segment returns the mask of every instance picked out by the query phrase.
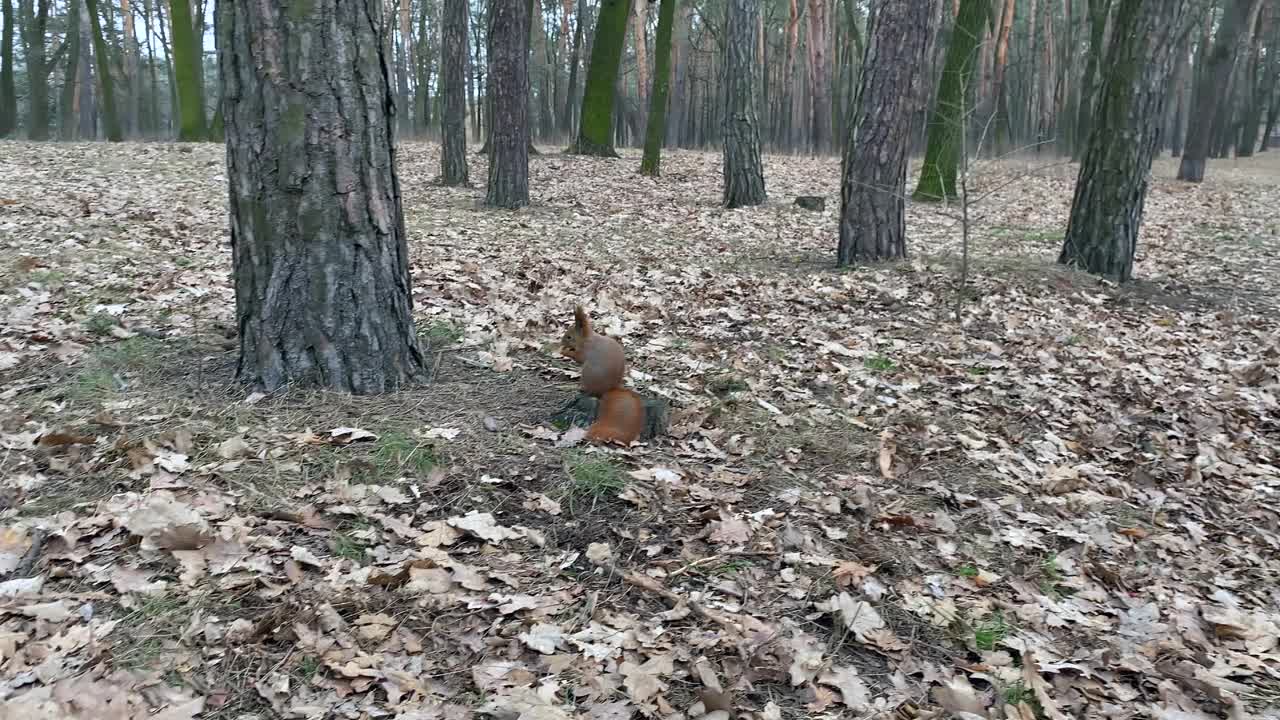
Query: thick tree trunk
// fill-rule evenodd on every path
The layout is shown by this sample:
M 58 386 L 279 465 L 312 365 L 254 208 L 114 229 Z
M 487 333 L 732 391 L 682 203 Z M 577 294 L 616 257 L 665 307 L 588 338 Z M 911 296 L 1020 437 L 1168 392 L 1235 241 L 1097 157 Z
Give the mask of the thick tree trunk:
M 218 3 L 219 63 L 225 116 L 231 240 L 240 346 L 238 377 L 268 393 L 289 384 L 314 385 L 361 394 L 390 392 L 426 376 L 426 364 L 414 329 L 408 253 L 393 139 L 393 93 L 386 50 L 382 0 L 312 0 L 310 4 L 286 7 L 254 0 L 223 0 Z
M 13 40 L 15 11 L 12 0 L 1 0 L 0 9 L 3 14 L 0 41 L 0 137 L 4 137 L 15 131 L 17 120 L 17 100 L 14 69 L 14 55 Z
M 174 59 L 180 119 L 178 140 L 188 142 L 207 140 L 207 133 L 203 92 L 202 65 L 194 29 L 190 6 L 186 0 L 170 1 Z
M 104 127 L 108 141 L 119 142 L 124 139 L 115 102 L 114 84 L 110 69 L 109 55 L 103 34 L 96 0 L 86 0 L 89 12 L 97 74 L 102 100 Z
M 1094 115 L 1094 108 L 1098 87 L 1099 65 L 1105 53 L 1104 40 L 1109 13 L 1112 0 L 1088 0 L 1088 16 L 1090 40 L 1076 122 L 1076 135 L 1079 140 L 1072 160 L 1079 160 L 1082 156 L 1090 134 Z
M 935 19 L 935 0 L 881 0 L 871 17 L 851 132 L 842 160 L 842 195 L 837 266 L 905 257 L 905 187 L 908 149 L 911 141 L 911 117 L 922 103 L 921 92 L 922 69 Z
M 578 136 L 572 152 L 580 154 L 610 157 L 618 157 L 613 147 L 615 88 L 624 44 L 629 13 L 629 0 L 601 0 L 582 102 Z
M 466 132 L 465 71 L 467 55 L 467 33 L 468 11 L 467 0 L 444 0 L 442 24 L 441 90 L 443 103 L 442 116 L 442 183 L 449 186 L 466 185 L 470 182 L 466 154 Z
M 807 40 L 809 55 L 809 74 L 812 97 L 810 124 L 811 150 L 818 155 L 830 152 L 832 147 L 832 108 L 830 56 L 830 21 L 831 13 L 829 0 L 808 0 Z
M 528 3 L 524 0 L 494 0 L 489 6 L 491 27 L 488 51 L 491 60 L 490 83 L 493 101 L 493 117 L 489 135 L 491 147 L 486 202 L 488 206 L 515 209 L 529 204 L 528 171 L 529 143 L 529 100 L 528 57 L 529 42 Z
M 765 184 L 761 157 L 759 127 L 756 115 L 757 100 L 758 44 L 756 36 L 758 29 L 759 0 L 728 0 L 725 26 L 726 66 L 725 78 L 726 104 L 723 155 L 723 205 L 729 209 L 762 204 L 766 198 Z
M 49 10 L 49 0 L 27 0 L 20 4 L 24 15 L 22 25 L 23 46 L 28 82 L 28 116 L 27 129 L 29 139 L 39 141 L 49 139 L 49 91 L 48 76 L 50 69 L 45 47 L 45 39 Z
M 641 174 L 656 177 L 660 175 L 660 154 L 666 132 L 666 112 L 671 76 L 671 62 L 672 28 L 674 21 L 674 11 L 678 0 L 661 0 L 659 8 L 659 16 L 656 34 L 654 84 L 650 100 L 649 113 L 646 129 L 646 138 L 640 170 Z
M 929 125 L 927 146 L 921 175 L 913 197 L 923 200 L 943 200 L 956 198 L 956 178 L 961 156 L 964 132 L 969 111 L 969 101 L 976 63 L 977 51 L 988 15 L 989 0 L 960 0 L 961 4 L 947 52 L 945 63 Z
M 1124 283 L 1132 278 L 1134 260 L 1151 165 L 1155 155 L 1168 82 L 1182 34 L 1190 27 L 1198 0 L 1120 0 L 1097 103 L 1096 118 L 1081 165 L 1066 234 L 1059 262 Z
M 1247 30 L 1249 20 L 1259 0 L 1227 0 L 1227 5 L 1212 46 L 1199 73 L 1193 96 L 1186 140 L 1176 179 L 1192 182 L 1203 182 L 1207 159 L 1213 139 L 1215 125 L 1221 122 L 1220 117 L 1229 112 L 1223 105 L 1230 99 L 1228 93 L 1242 34 Z

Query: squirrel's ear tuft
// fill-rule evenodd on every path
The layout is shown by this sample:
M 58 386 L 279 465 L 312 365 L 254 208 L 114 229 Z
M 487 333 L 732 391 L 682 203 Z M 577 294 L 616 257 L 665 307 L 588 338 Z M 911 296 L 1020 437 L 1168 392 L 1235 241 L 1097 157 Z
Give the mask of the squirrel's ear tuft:
M 588 333 L 590 328 L 590 322 L 587 314 L 581 305 L 575 307 L 575 327 L 584 335 Z

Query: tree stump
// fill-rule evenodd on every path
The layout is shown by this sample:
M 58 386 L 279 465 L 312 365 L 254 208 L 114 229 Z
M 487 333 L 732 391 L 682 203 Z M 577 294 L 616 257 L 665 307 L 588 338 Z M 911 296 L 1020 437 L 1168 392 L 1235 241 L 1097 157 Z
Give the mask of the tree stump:
M 598 411 L 599 399 L 588 395 L 578 393 L 573 400 L 550 416 L 551 422 L 557 427 L 566 429 L 572 426 L 587 427 L 595 421 Z M 669 420 L 669 403 L 664 398 L 641 395 L 645 405 L 645 426 L 641 433 L 640 440 L 648 441 L 666 432 Z
M 821 196 L 796 196 L 794 204 L 803 209 L 817 212 L 821 212 L 825 210 L 825 197 Z

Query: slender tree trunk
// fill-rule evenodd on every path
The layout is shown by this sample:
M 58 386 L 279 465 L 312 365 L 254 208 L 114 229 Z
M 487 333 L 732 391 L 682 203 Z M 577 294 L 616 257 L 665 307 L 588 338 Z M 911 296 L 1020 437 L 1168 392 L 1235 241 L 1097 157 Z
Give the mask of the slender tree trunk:
M 314 385 L 360 394 L 389 392 L 426 377 L 426 363 L 414 329 L 408 252 L 396 166 L 392 109 L 394 98 L 384 34 L 388 31 L 381 0 L 318 0 L 287 8 L 255 0 L 222 0 L 218 3 L 219 61 L 225 115 L 231 241 L 240 351 L 237 373 L 241 380 L 270 393 L 289 384 Z
M 671 76 L 671 63 L 672 29 L 677 0 L 661 0 L 659 8 L 659 18 L 656 32 L 654 86 L 650 101 L 644 150 L 640 170 L 641 174 L 656 177 L 660 175 L 660 154 L 666 132 L 666 112 Z
M 648 0 L 632 0 L 632 27 L 633 45 L 635 49 L 637 96 L 640 107 L 646 107 L 651 83 L 649 76 L 649 64 L 646 40 L 646 29 L 648 13 Z
M 442 114 L 442 183 L 449 186 L 465 185 L 470 182 L 466 154 L 465 68 L 467 56 L 467 37 L 468 5 L 467 0 L 444 0 L 442 24 L 441 90 L 443 103 Z
M 831 151 L 832 132 L 831 119 L 832 111 L 830 57 L 830 0 L 808 0 L 808 33 L 809 69 L 812 100 L 810 120 L 812 151 L 817 154 L 824 154 Z
M 147 41 L 148 59 L 147 67 L 150 81 L 149 104 L 149 136 L 157 134 L 160 126 L 159 99 L 159 88 L 156 69 L 156 56 L 153 49 L 151 20 L 152 12 L 152 0 L 144 0 L 143 11 L 143 18 Z
M 616 83 L 624 44 L 629 13 L 629 0 L 601 0 L 582 103 L 578 138 L 572 151 L 576 153 L 617 158 L 613 145 L 613 127 Z
M 584 25 L 586 18 L 586 0 L 579 0 L 575 23 L 572 46 L 569 62 L 569 73 L 561 123 L 561 132 L 567 136 L 573 136 L 576 128 L 575 117 L 575 110 L 577 103 L 579 69 Z
M 1078 177 L 1060 262 L 1121 282 L 1131 280 L 1151 164 L 1155 155 L 1167 86 L 1181 38 L 1195 20 L 1193 10 L 1198 0 L 1119 0 L 1097 104 L 1097 122 L 1091 132 Z
M 45 40 L 50 0 L 20 0 L 23 13 L 22 29 L 24 56 L 28 82 L 28 118 L 27 127 L 29 139 L 38 141 L 47 140 L 49 136 L 49 93 L 48 76 L 50 68 L 45 47 Z
M 67 17 L 66 42 L 67 42 L 66 65 L 60 99 L 59 136 L 64 140 L 72 140 L 76 138 L 78 129 L 77 104 L 77 87 L 81 58 L 80 33 L 80 0 L 71 0 L 68 6 Z
M 994 142 L 997 152 L 1003 151 L 1012 141 L 1006 86 L 1006 80 L 1010 39 L 1016 6 L 1016 0 L 1005 0 L 996 35 L 992 87 L 992 103 L 991 130 L 994 134 Z
M 1192 182 L 1203 182 L 1207 159 L 1213 138 L 1215 125 L 1226 110 L 1223 106 L 1227 99 L 1241 35 L 1247 30 L 1249 20 L 1258 0 L 1227 0 L 1227 4 L 1211 49 L 1206 57 L 1194 90 L 1186 140 L 1176 179 Z
M 728 0 L 725 27 L 725 77 L 726 105 L 723 158 L 723 205 L 729 209 L 762 204 L 766 198 L 765 183 L 761 157 L 759 127 L 756 115 L 757 101 L 758 42 L 756 36 L 758 29 L 759 0 Z
M 12 0 L 1 0 L 0 11 L 3 15 L 0 42 L 0 137 L 5 137 L 15 130 L 17 122 L 17 99 L 14 68 L 14 55 L 13 40 L 15 11 Z
M 168 24 L 164 11 L 166 0 L 158 0 L 156 4 L 157 16 L 157 28 L 160 39 L 160 44 L 164 54 L 169 93 L 169 104 L 168 123 L 170 131 L 174 130 L 179 122 L 180 105 L 177 86 L 175 67 L 169 50 L 170 44 L 167 35 L 166 27 Z
M 178 140 L 186 142 L 202 141 L 207 139 L 201 61 L 188 0 L 171 0 L 171 11 L 173 50 L 179 107 L 180 122 Z
M 691 89 L 689 80 L 692 62 L 690 51 L 690 24 L 695 9 L 687 3 L 681 7 L 680 18 L 674 29 L 672 86 L 669 107 L 669 116 L 666 122 L 666 144 L 670 147 L 683 147 L 687 139 L 687 121 L 690 115 L 689 106 Z
M 525 0 L 494 0 L 490 3 L 491 25 L 488 53 L 491 60 L 490 83 L 493 106 L 493 123 L 489 132 L 491 147 L 486 201 L 487 206 L 515 209 L 529 204 L 528 172 L 529 140 L 529 99 L 528 57 L 530 30 L 528 19 L 529 7 Z
M 936 16 L 934 0 L 882 0 L 875 8 L 868 24 L 867 40 L 850 135 L 842 159 L 842 195 L 837 266 L 905 257 L 907 253 L 905 234 L 905 189 L 908 151 L 912 132 L 910 119 L 922 101 L 921 76 Z
M 137 136 L 139 128 L 142 83 L 139 70 L 139 47 L 135 30 L 133 11 L 130 0 L 120 0 L 120 8 L 122 15 L 124 33 L 123 62 L 127 88 L 127 97 L 124 115 L 124 131 L 130 136 Z
M 1169 148 L 1173 157 L 1180 156 L 1182 148 L 1182 125 L 1185 112 L 1187 79 L 1190 67 L 1190 41 L 1191 33 L 1186 33 L 1175 54 L 1173 74 L 1170 81 L 1170 91 L 1173 96 L 1166 114 L 1166 119 L 1161 139 Z
M 1264 2 L 1261 8 L 1251 42 L 1248 63 L 1245 74 L 1242 121 L 1242 125 L 1238 136 L 1237 157 L 1251 157 L 1258 146 L 1258 136 L 1264 116 L 1268 95 L 1274 93 L 1274 85 L 1268 86 L 1264 84 L 1268 78 L 1264 68 L 1262 53 L 1265 38 L 1270 34 L 1275 4 Z
M 78 7 L 79 46 L 82 54 L 82 60 L 79 64 L 76 82 L 76 114 L 78 118 L 78 138 L 82 140 L 91 140 L 97 138 L 98 115 L 92 68 L 94 62 L 93 41 L 88 7 L 86 2 L 79 2 Z
M 960 12 L 956 19 L 948 49 L 942 76 L 929 125 L 928 141 L 921 175 L 913 197 L 922 200 L 943 200 L 956 198 L 956 176 L 960 161 L 965 129 L 978 48 L 989 11 L 989 0 L 961 0 Z
M 109 54 L 104 39 L 96 0 L 87 0 L 93 40 L 94 54 L 97 64 L 97 73 L 101 92 L 103 112 L 103 121 L 107 139 L 113 142 L 123 141 L 123 135 L 115 103 L 114 85 L 110 70 Z

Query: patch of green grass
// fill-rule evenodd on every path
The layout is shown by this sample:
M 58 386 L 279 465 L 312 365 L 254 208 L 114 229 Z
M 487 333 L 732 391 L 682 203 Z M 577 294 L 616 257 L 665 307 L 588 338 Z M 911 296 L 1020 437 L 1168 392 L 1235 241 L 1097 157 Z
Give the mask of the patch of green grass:
M 117 343 L 103 346 L 94 352 L 94 358 L 101 367 L 118 371 L 142 369 L 165 361 L 164 342 L 160 340 L 146 337 L 133 337 Z
M 891 358 L 880 355 L 875 355 L 865 359 L 863 364 L 866 369 L 876 373 L 888 373 L 896 370 L 896 365 Z
M 356 538 L 346 533 L 336 532 L 330 536 L 330 546 L 332 553 L 338 557 L 350 560 L 359 565 L 364 565 L 367 545 Z
M 106 313 L 96 313 L 83 321 L 87 331 L 95 335 L 104 336 L 109 335 L 112 328 L 117 325 L 115 318 Z
M 593 502 L 605 497 L 619 493 L 626 487 L 626 480 L 620 468 L 608 458 L 597 455 L 593 456 L 580 452 L 572 452 L 566 456 L 566 466 L 569 477 L 566 494 L 572 505 L 579 501 L 589 500 Z
M 969 374 L 980 377 L 988 375 L 991 371 L 991 368 L 986 366 L 974 365 L 967 368 Z
M 320 672 L 322 667 L 319 659 L 313 656 L 308 655 L 302 657 L 296 667 L 296 674 L 304 680 L 309 681 Z
M 720 576 L 735 575 L 751 567 L 752 563 L 746 559 L 730 560 L 707 570 L 707 575 Z
M 463 328 L 447 321 L 437 320 L 419 329 L 419 336 L 424 339 L 433 347 L 444 347 L 454 344 L 463 337 Z
M 35 283 L 45 287 L 53 287 L 61 285 L 65 280 L 67 276 L 65 272 L 58 270 L 37 270 L 30 273 L 28 277 L 29 282 Z
M 1020 704 L 1025 703 L 1036 709 L 1037 701 L 1033 691 L 1025 686 L 1023 682 L 1019 681 L 1004 688 L 1002 695 L 1005 703 L 1016 706 Z M 1037 717 L 1041 716 L 1037 711 Z
M 381 434 L 373 454 L 373 462 L 381 476 L 396 476 L 405 474 L 426 475 L 440 463 L 432 445 L 418 440 L 402 432 L 396 431 L 389 431 Z
M 1011 629 L 1004 619 L 1001 613 L 997 612 L 974 628 L 974 645 L 981 651 L 991 651 L 1009 635 Z
M 955 574 L 961 577 L 973 578 L 978 576 L 979 572 L 978 568 L 972 565 L 964 565 L 955 569 Z

